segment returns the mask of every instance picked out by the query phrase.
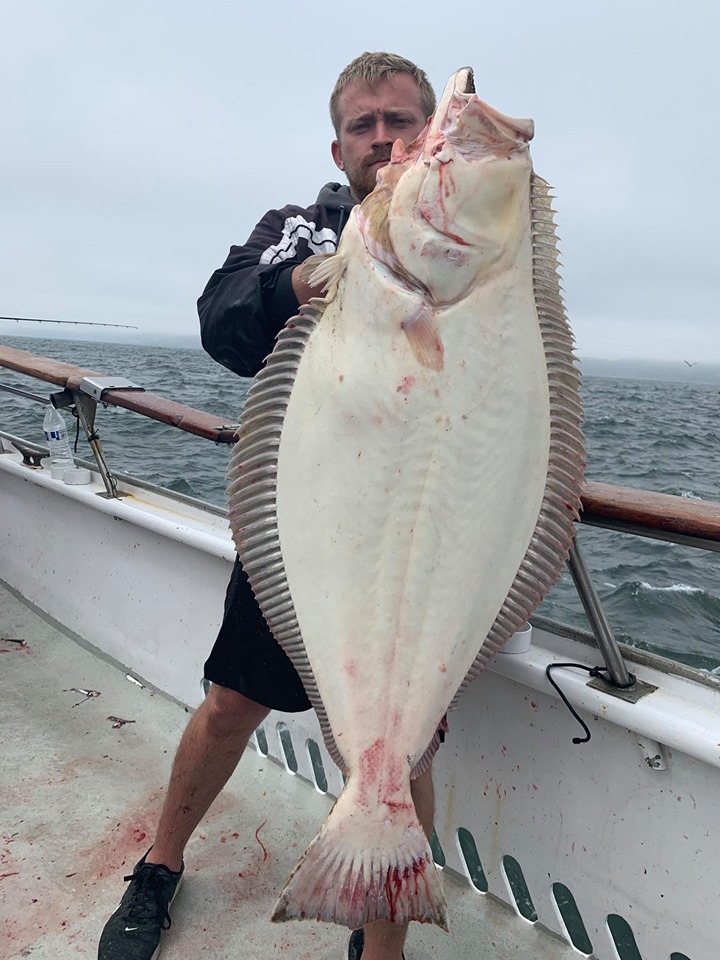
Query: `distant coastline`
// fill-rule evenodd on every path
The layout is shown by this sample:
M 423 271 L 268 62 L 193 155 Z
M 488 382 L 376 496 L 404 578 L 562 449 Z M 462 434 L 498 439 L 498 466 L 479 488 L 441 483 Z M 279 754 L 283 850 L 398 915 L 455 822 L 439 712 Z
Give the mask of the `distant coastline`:
M 645 360 L 640 358 L 608 359 L 581 356 L 579 359 L 584 376 L 644 380 L 674 381 L 678 383 L 720 385 L 720 363 L 708 363 L 698 362 L 689 368 L 682 358 L 676 361 Z M 177 335 L 147 334 L 131 331 L 113 331 L 107 330 L 102 337 L 102 343 L 116 343 L 149 347 L 198 350 L 202 349 L 199 335 Z M 66 327 L 51 329 L 49 325 L 40 325 L 30 330 L 8 323 L 2 323 L 0 327 L 0 339 L 16 337 L 53 340 L 98 341 L 98 334 L 94 329 Z
M 641 380 L 671 381 L 680 383 L 720 385 L 720 364 L 699 362 L 689 368 L 683 360 L 675 361 L 662 361 L 638 359 L 623 359 L 611 360 L 599 358 L 581 357 L 580 361 L 583 373 L 588 376 Z

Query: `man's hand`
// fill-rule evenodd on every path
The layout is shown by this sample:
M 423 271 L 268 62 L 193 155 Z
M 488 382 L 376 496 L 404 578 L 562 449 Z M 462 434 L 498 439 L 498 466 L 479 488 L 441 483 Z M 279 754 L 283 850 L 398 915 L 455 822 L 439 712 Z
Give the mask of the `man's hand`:
M 293 268 L 291 280 L 293 289 L 300 305 L 307 304 L 312 297 L 323 297 L 324 295 L 322 287 L 314 287 L 309 285 L 305 280 L 301 279 L 301 273 L 305 265 L 301 264 Z

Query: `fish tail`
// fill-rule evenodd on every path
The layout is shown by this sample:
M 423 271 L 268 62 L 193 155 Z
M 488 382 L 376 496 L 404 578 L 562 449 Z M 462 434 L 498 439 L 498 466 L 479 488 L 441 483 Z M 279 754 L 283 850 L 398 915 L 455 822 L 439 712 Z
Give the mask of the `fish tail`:
M 278 922 L 293 919 L 313 919 L 340 924 L 355 930 L 371 922 L 382 920 L 402 924 L 414 921 L 435 923 L 447 931 L 447 906 L 429 844 L 415 813 L 408 788 L 408 803 L 394 804 L 392 812 L 380 805 L 374 814 L 356 802 L 349 781 L 325 823 L 304 854 L 289 879 L 275 907 L 272 920 Z

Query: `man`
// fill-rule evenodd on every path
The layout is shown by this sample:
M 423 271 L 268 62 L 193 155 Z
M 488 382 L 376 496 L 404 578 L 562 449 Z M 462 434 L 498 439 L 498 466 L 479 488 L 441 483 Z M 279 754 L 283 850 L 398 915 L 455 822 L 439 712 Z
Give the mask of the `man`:
M 305 301 L 322 294 L 299 279 L 300 264 L 314 253 L 333 253 L 351 209 L 374 189 L 377 171 L 389 161 L 392 145 L 399 137 L 407 146 L 422 130 L 435 107 L 435 96 L 424 72 L 403 58 L 383 53 L 365 54 L 351 63 L 340 75 L 331 97 L 330 110 L 336 136 L 331 148 L 335 163 L 346 175 L 349 186 L 326 184 L 312 208 L 289 206 L 265 214 L 244 246 L 232 247 L 225 265 L 214 273 L 198 303 L 203 346 L 214 359 L 242 376 L 255 376 L 272 348 L 277 333 Z M 153 846 L 135 868 L 120 906 L 105 926 L 99 946 L 99 960 L 149 960 L 156 957 L 162 931 L 170 926 L 169 908 L 183 872 L 183 851 L 190 836 L 238 764 L 251 734 L 272 708 L 297 712 L 311 708 L 297 673 L 265 624 L 241 566 L 237 561 L 228 587 L 223 624 L 204 670 L 211 687 L 180 741 Z M 379 921 L 351 934 L 348 957 L 355 960 L 401 960 L 406 927 Z M 413 782 L 413 796 L 422 827 L 431 834 L 434 804 L 430 771 Z

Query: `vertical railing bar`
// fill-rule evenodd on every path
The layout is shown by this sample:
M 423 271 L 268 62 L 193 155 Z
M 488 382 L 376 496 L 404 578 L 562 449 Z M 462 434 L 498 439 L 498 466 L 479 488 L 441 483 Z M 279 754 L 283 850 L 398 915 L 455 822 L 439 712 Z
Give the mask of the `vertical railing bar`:
M 117 489 L 117 482 L 108 465 L 95 426 L 96 401 L 78 391 L 73 392 L 74 405 L 93 453 L 106 490 L 107 499 L 120 499 Z
M 608 620 L 588 569 L 583 559 L 576 539 L 569 557 L 569 567 L 573 580 L 609 675 L 610 681 L 615 685 L 622 688 L 629 688 L 633 682 L 625 664 L 623 657 Z

